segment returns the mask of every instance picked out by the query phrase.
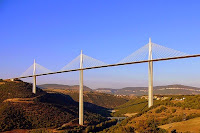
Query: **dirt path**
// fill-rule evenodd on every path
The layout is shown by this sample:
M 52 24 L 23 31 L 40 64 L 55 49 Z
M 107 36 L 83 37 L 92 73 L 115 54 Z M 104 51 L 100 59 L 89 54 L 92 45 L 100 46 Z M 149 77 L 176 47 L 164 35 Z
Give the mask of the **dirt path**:
M 40 95 L 35 97 L 29 98 L 13 98 L 4 100 L 3 102 L 8 102 L 21 103 L 34 103 L 34 100 L 39 97 L 43 96 L 44 95 Z
M 126 115 L 124 116 L 131 117 L 137 114 L 138 113 L 127 113 L 123 115 Z

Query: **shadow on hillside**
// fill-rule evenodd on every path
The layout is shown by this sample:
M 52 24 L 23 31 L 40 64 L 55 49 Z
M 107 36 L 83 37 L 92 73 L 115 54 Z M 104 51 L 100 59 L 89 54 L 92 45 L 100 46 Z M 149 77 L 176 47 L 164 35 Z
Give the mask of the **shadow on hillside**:
M 58 93 L 46 93 L 46 94 L 42 96 L 37 99 L 39 102 L 48 103 L 61 105 L 68 106 L 73 105 L 73 106 L 77 104 L 69 95 L 66 95 Z
M 79 103 L 75 101 L 68 95 L 63 94 L 59 93 L 46 93 L 46 94 L 38 98 L 37 101 L 40 102 L 52 104 L 56 105 L 67 106 L 75 106 L 77 110 L 77 114 L 78 112 Z M 90 112 L 102 115 L 102 116 L 106 117 L 110 116 L 110 113 L 107 108 L 106 108 L 99 106 L 96 105 L 91 103 L 85 102 L 84 103 L 84 110 Z
M 96 105 L 88 102 L 84 102 L 84 109 L 90 112 L 96 113 L 101 115 L 105 117 L 110 117 L 111 116 L 109 110 L 108 112 L 109 109 Z

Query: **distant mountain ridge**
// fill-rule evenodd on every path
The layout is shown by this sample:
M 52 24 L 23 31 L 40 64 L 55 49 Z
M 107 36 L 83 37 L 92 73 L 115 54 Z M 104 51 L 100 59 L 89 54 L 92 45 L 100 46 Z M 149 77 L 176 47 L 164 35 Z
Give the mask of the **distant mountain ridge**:
M 77 90 L 78 92 L 79 88 L 79 85 L 75 85 L 71 86 L 69 85 L 55 84 L 43 84 L 38 86 L 43 89 L 60 89 L 73 90 Z M 92 91 L 92 89 L 88 88 L 90 87 L 85 86 L 83 87 L 84 91 Z
M 154 94 L 159 95 L 157 94 L 164 95 L 185 95 L 200 94 L 200 88 L 195 87 L 187 86 L 176 84 L 174 85 L 158 86 L 154 86 Z M 120 89 L 104 88 L 100 88 L 95 90 L 95 91 L 105 93 L 120 95 L 147 95 L 148 93 L 148 87 L 127 87 Z
M 173 84 L 175 85 L 158 86 L 154 86 L 154 94 L 157 95 L 193 95 L 200 94 L 200 88 L 189 86 L 182 85 L 178 84 Z M 105 88 L 92 89 L 86 86 L 84 86 L 84 91 L 93 91 L 103 93 L 105 93 L 117 95 L 133 95 L 137 96 L 146 95 L 148 94 L 148 87 L 125 87 L 121 89 Z M 59 89 L 74 90 L 78 91 L 79 89 L 79 85 L 75 85 L 71 86 L 67 85 L 53 84 L 43 84 L 45 85 L 40 85 L 38 86 L 44 89 Z

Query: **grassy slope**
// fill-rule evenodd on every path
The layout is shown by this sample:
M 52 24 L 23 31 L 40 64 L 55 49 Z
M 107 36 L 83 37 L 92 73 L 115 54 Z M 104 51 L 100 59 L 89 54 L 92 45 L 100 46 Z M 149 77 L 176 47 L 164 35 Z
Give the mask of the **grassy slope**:
M 182 108 L 174 107 L 163 106 L 164 107 L 166 107 L 166 109 L 159 113 L 156 113 L 156 110 L 160 110 L 161 106 L 159 106 L 154 109 L 152 109 L 145 113 L 141 115 L 136 116 L 131 118 L 126 119 L 119 124 L 115 126 L 114 126 L 107 131 L 108 133 L 111 132 L 126 132 L 127 129 L 133 128 L 137 131 L 139 132 L 143 132 L 144 131 L 149 132 L 152 130 L 159 130 L 158 126 L 163 124 L 176 122 L 178 121 L 182 121 L 185 119 L 189 119 L 190 117 L 195 115 L 200 116 L 200 110 L 192 109 L 188 110 L 188 109 L 183 110 Z M 172 109 L 176 109 L 176 113 L 172 113 Z
M 117 112 L 111 114 L 114 116 L 124 116 L 124 114 L 135 114 L 145 110 L 148 109 L 148 101 L 146 99 L 136 98 L 134 99 L 133 99 L 127 102 L 126 103 L 119 106 L 113 109 L 117 110 L 115 111 Z M 158 101 L 159 100 L 154 100 L 154 105 L 159 104 L 161 101 L 160 100 Z
M 191 119 L 186 121 L 178 122 L 173 123 L 160 126 L 160 128 L 166 129 L 167 131 L 171 132 L 171 130 L 176 129 L 177 132 L 184 132 L 188 131 L 198 133 L 196 132 L 200 132 L 200 117 L 196 117 L 198 118 Z
M 181 95 L 169 96 L 168 94 L 169 99 L 165 101 L 158 100 L 154 100 L 154 105 L 162 104 L 168 102 L 173 104 L 175 104 L 171 106 L 174 106 L 187 108 L 200 109 L 200 96 L 198 95 Z M 114 116 L 124 116 L 124 114 L 129 113 L 137 113 L 142 111 L 148 109 L 148 101 L 146 99 L 136 98 L 131 100 L 130 100 L 124 104 L 121 105 L 114 108 L 116 111 L 117 112 L 111 114 Z M 183 99 L 181 98 L 185 98 L 184 102 L 182 101 L 177 101 L 174 99 Z
M 128 100 L 125 98 L 118 97 L 111 94 L 100 93 L 96 92 L 91 92 L 92 91 L 88 92 L 84 92 L 84 102 L 92 103 L 93 104 L 106 108 L 113 108 L 123 104 L 127 102 Z M 57 89 L 48 89 L 44 91 L 46 91 L 57 92 L 65 94 L 71 96 L 73 100 L 78 102 L 79 98 L 79 92 L 77 91 L 73 91 Z
M 147 104 L 148 104 L 147 100 L 138 98 L 131 100 L 126 103 L 115 108 L 116 112 L 112 114 L 114 115 L 112 116 L 122 116 L 127 113 L 137 113 L 141 111 L 142 111 L 142 110 L 147 108 Z

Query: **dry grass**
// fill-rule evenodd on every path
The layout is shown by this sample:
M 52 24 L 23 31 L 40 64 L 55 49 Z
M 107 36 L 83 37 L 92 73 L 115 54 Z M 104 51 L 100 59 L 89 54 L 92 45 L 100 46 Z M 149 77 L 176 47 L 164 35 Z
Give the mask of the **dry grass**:
M 15 129 L 15 130 L 3 132 L 6 133 L 28 133 L 28 130 L 26 129 Z
M 165 118 L 171 115 L 174 116 L 185 115 L 185 117 L 189 115 L 194 113 L 196 114 L 200 114 L 200 110 L 194 109 L 183 109 L 179 107 L 171 107 L 165 106 L 167 109 L 166 110 L 161 112 L 162 113 L 155 113 L 157 109 L 161 108 L 160 107 L 160 106 L 156 108 L 151 110 L 144 114 L 139 117 L 133 118 L 136 120 L 146 120 L 150 117 L 158 119 L 160 119 L 160 120 Z M 176 109 L 176 112 L 174 113 L 171 112 L 172 109 Z
M 178 122 L 173 123 L 160 126 L 160 128 L 166 129 L 166 130 L 170 132 L 171 130 L 176 129 L 177 132 L 183 132 L 190 131 L 192 133 L 199 133 L 200 131 L 200 117 L 192 119 L 186 121 Z
M 127 113 L 123 115 L 126 115 L 124 116 L 131 117 L 137 114 L 138 113 Z
M 20 103 L 34 103 L 34 101 L 35 99 L 40 97 L 44 95 L 44 94 L 34 97 L 28 98 L 12 98 L 4 100 L 3 102 L 7 102 Z
M 2 102 L 9 102 L 22 103 L 34 103 L 33 99 L 34 101 L 34 98 L 13 98 L 11 99 L 7 99 Z

